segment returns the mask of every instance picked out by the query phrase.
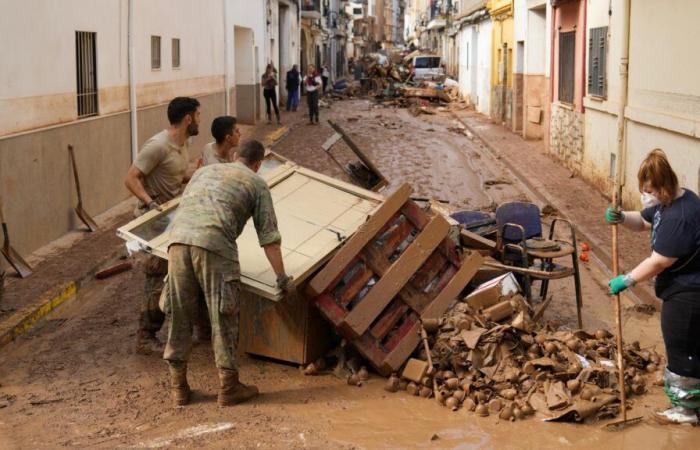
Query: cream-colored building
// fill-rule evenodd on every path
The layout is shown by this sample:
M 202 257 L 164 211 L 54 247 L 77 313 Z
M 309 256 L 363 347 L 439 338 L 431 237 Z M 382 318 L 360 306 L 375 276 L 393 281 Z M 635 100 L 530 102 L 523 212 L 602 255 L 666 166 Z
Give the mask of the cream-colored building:
M 253 122 L 261 116 L 260 76 L 270 60 L 282 71 L 299 60 L 299 32 L 296 0 L 257 0 L 248 3 L 235 0 L 193 2 L 181 0 L 100 0 L 22 1 L 0 0 L 0 61 L 0 192 L 15 247 L 26 254 L 81 225 L 73 211 L 76 200 L 66 145 L 75 147 L 85 206 L 91 214 L 98 215 L 129 196 L 122 181 L 135 153 L 146 139 L 167 126 L 166 105 L 175 96 L 195 96 L 202 105 L 200 135 L 193 139 L 192 158 L 210 138 L 209 127 L 213 118 L 229 112 L 243 122 Z
M 640 206 L 636 173 L 641 162 L 649 151 L 658 147 L 666 152 L 681 184 L 697 192 L 700 188 L 700 85 L 697 74 L 700 69 L 700 59 L 697 55 L 697 44 L 700 40 L 700 30 L 697 26 L 697 19 L 700 15 L 700 2 L 688 0 L 664 4 L 650 0 L 632 1 L 630 13 L 628 102 L 625 108 L 626 144 L 624 201 L 627 207 Z M 586 21 L 588 44 L 601 47 L 596 53 L 589 51 L 587 55 L 588 82 L 584 102 L 585 110 L 585 140 L 582 175 L 605 192 L 611 192 L 611 182 L 615 167 L 616 125 L 620 84 L 619 75 L 619 59 L 623 41 L 622 28 L 622 0 L 610 2 L 589 2 Z M 595 64 L 600 64 L 603 69 L 596 72 Z M 601 83 L 597 87 L 590 83 Z

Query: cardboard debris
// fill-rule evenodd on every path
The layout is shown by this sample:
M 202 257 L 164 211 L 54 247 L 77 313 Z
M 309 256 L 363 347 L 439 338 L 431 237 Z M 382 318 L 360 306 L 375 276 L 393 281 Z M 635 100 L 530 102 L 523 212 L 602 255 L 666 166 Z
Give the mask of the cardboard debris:
M 470 307 L 477 310 L 489 307 L 497 303 L 500 298 L 510 296 L 519 292 L 520 288 L 513 273 L 507 273 L 486 282 L 478 286 L 472 293 L 467 296 L 466 301 Z

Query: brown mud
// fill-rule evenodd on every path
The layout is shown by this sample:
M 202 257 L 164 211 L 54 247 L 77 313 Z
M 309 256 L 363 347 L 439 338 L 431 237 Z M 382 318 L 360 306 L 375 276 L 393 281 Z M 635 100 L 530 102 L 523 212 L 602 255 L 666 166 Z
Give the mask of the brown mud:
M 209 345 L 195 346 L 190 364 L 190 383 L 194 391 L 193 403 L 185 408 L 172 408 L 168 395 L 166 367 L 160 357 L 133 355 L 139 298 L 142 294 L 143 275 L 135 270 L 87 284 L 72 301 L 55 311 L 29 334 L 0 351 L 0 448 L 129 447 L 145 448 L 186 447 L 219 448 L 605 448 L 698 448 L 700 435 L 694 427 L 657 425 L 647 417 L 654 409 L 667 406 L 661 387 L 649 386 L 650 393 L 635 399 L 629 416 L 646 416 L 645 422 L 620 432 L 606 432 L 601 425 L 547 424 L 536 418 L 506 424 L 494 417 L 480 418 L 463 410 L 452 412 L 433 401 L 382 390 L 385 380 L 374 376 L 361 387 L 352 387 L 330 375 L 305 377 L 293 366 L 241 356 L 242 381 L 256 384 L 264 394 L 251 403 L 221 410 L 216 404 L 217 378 Z M 394 186 L 404 181 L 413 184 L 417 195 L 443 197 L 460 207 L 477 207 L 489 202 L 474 180 L 507 179 L 495 159 L 467 137 L 446 131 L 452 120 L 446 115 L 412 117 L 404 110 L 371 107 L 365 100 L 350 100 L 321 109 L 321 119 L 334 118 L 353 136 Z M 332 133 L 329 127 L 305 125 L 306 117 L 300 112 L 283 115 L 283 122 L 292 129 L 274 150 L 302 164 L 332 176 L 343 176 L 341 170 L 319 147 Z M 611 328 L 613 307 L 603 288 L 605 273 L 593 264 L 583 265 L 584 324 L 587 329 Z M 625 310 L 625 339 L 663 352 L 658 316 Z M 554 299 L 544 318 L 566 326 L 575 327 L 574 284 L 566 280 L 553 282 L 550 289 Z M 515 184 L 495 184 L 486 189 L 494 202 L 527 197 Z M 334 149 L 345 161 L 347 149 Z M 256 127 L 263 132 L 275 126 Z

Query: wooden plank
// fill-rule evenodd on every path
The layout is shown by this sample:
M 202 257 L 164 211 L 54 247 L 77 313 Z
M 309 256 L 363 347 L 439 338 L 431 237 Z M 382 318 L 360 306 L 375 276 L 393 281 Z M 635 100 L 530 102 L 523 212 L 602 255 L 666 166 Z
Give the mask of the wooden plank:
M 294 168 L 297 172 L 316 180 L 320 181 L 344 191 L 355 195 L 364 199 L 368 199 L 378 201 L 383 201 L 387 198 L 384 195 L 362 188 L 353 184 L 336 179 L 300 166 Z
M 396 329 L 392 331 L 388 337 L 384 341 L 383 346 L 386 350 L 389 354 L 393 349 L 397 347 L 402 340 L 405 339 L 408 334 L 418 320 L 418 316 L 414 314 L 409 314 L 403 321 Z
M 340 326 L 347 312 L 339 306 L 329 294 L 323 294 L 316 298 L 315 301 L 318 308 L 326 318 L 329 321 L 336 327 Z
M 343 137 L 340 134 L 336 132 L 327 139 L 322 145 L 322 149 L 327 152 L 328 152 L 331 147 L 339 140 Z
M 410 281 L 419 289 L 424 290 L 433 279 L 441 270 L 448 263 L 439 251 L 434 251 L 427 260 L 413 276 Z
M 410 280 L 400 291 L 399 295 L 410 308 L 419 313 L 432 301 L 432 298 L 414 285 Z
M 420 322 L 416 322 L 397 345 L 386 357 L 382 365 L 378 369 L 382 375 L 388 375 L 392 372 L 398 371 L 401 366 L 410 356 L 420 342 L 420 337 L 419 333 L 420 327 Z
M 380 341 L 391 331 L 394 326 L 404 315 L 409 309 L 408 305 L 407 305 L 398 298 L 394 299 L 387 309 L 370 329 L 369 333 L 378 341 Z
M 423 229 L 427 224 L 431 216 L 421 209 L 419 205 L 411 200 L 404 205 L 401 211 L 414 225 L 417 229 Z M 459 257 L 456 251 L 456 246 L 452 240 L 446 239 L 440 246 L 440 250 L 447 259 L 457 266 L 460 264 Z
M 348 146 L 369 170 L 374 173 L 380 181 L 371 189 L 376 191 L 388 184 L 387 180 L 371 160 L 352 140 L 344 131 L 343 129 L 334 122 L 330 120 L 327 121 L 335 131 L 342 136 L 343 139 Z
M 381 247 L 381 253 L 387 257 L 391 255 L 398 245 L 404 241 L 411 233 L 414 228 L 408 220 L 400 219 L 400 223 L 398 225 L 385 240 Z
M 441 216 L 436 216 L 431 221 L 373 287 L 358 306 L 349 313 L 345 321 L 348 327 L 358 336 L 362 334 L 379 314 L 408 281 L 415 272 L 425 261 L 444 238 L 449 231 L 449 223 Z
M 463 246 L 481 250 L 496 251 L 496 242 L 489 239 L 483 237 L 475 233 L 462 229 L 464 230 L 460 230 L 460 240 Z
M 377 210 L 337 252 L 325 267 L 311 280 L 306 291 L 309 297 L 313 298 L 318 296 L 328 288 L 332 281 L 336 279 L 347 267 L 350 262 L 375 235 L 378 230 L 397 212 L 410 196 L 412 189 L 408 184 L 404 184 L 386 200 Z
M 446 269 L 440 275 L 437 281 L 433 287 L 432 285 L 430 292 L 435 293 L 435 297 L 440 293 L 456 274 L 459 268 L 452 265 L 448 265 Z
M 336 298 L 339 304 L 346 306 L 354 299 L 361 290 L 367 284 L 374 274 L 366 265 L 356 273 L 348 282 Z
M 459 270 L 446 286 L 438 295 L 430 305 L 422 312 L 421 317 L 422 320 L 433 318 L 439 318 L 449 306 L 450 304 L 474 276 L 483 262 L 483 257 L 476 252 L 473 252 L 463 260 Z

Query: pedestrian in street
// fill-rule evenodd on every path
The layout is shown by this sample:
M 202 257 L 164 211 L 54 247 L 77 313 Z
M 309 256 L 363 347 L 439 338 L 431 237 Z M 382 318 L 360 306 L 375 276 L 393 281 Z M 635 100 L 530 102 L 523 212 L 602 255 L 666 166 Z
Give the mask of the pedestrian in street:
M 135 216 L 139 216 L 153 209 L 160 209 L 160 205 L 180 195 L 183 183 L 189 179 L 188 169 L 189 153 L 189 138 L 198 134 L 200 118 L 200 105 L 197 99 L 186 97 L 176 97 L 169 103 L 167 114 L 170 126 L 146 141 L 127 173 L 125 180 L 126 187 L 138 200 L 137 206 L 134 212 Z M 163 324 L 165 316 L 158 306 L 159 299 L 164 283 L 164 278 L 167 273 L 167 261 L 153 255 L 142 258 L 145 275 L 145 295 L 141 300 L 139 325 L 135 352 L 142 354 L 162 353 L 164 345 L 155 336 Z
M 629 272 L 611 279 L 609 283 L 611 294 L 617 294 L 636 284 L 656 277 L 655 286 L 656 295 L 662 300 L 661 325 L 668 363 L 664 373 L 665 391 L 672 405 L 668 410 L 655 412 L 655 418 L 664 423 L 684 423 L 697 424 L 700 410 L 700 199 L 693 191 L 679 187 L 678 179 L 662 150 L 654 149 L 643 161 L 638 172 L 638 181 L 643 207 L 641 211 L 616 211 L 612 208 L 607 209 L 605 215 L 606 221 L 611 224 L 621 224 L 634 231 L 651 230 L 651 255 Z
M 303 82 L 307 95 L 307 100 L 309 112 L 309 124 L 318 123 L 319 119 L 319 89 L 321 89 L 322 82 L 321 78 L 313 65 L 309 65 L 306 76 L 304 77 Z
M 221 116 L 214 119 L 211 126 L 211 133 L 215 140 L 205 145 L 202 151 L 198 167 L 206 166 L 212 164 L 233 162 L 235 154 L 234 150 L 238 145 L 240 138 L 240 131 L 236 125 L 236 118 L 231 116 Z
M 292 68 L 287 72 L 286 77 L 286 84 L 287 96 L 286 111 L 296 111 L 299 103 L 299 94 L 300 82 L 301 76 L 295 63 Z
M 322 84 L 323 88 L 322 91 L 325 95 L 330 77 L 330 73 L 327 64 L 324 64 L 322 68 L 322 72 L 321 76 L 322 80 Z
M 171 318 L 164 358 L 169 365 L 171 396 L 176 406 L 189 403 L 190 390 L 187 380 L 187 365 L 192 345 L 191 337 L 193 324 L 197 314 L 197 300 L 203 297 L 207 306 L 212 328 L 212 345 L 220 382 L 218 405 L 227 406 L 248 400 L 258 395 L 258 388 L 240 383 L 236 354 L 238 331 L 240 283 L 240 266 L 236 241 L 248 220 L 252 216 L 258 239 L 277 277 L 277 287 L 285 291 L 291 288 L 291 278 L 285 272 L 281 250 L 281 238 L 268 184 L 257 173 L 263 161 L 265 150 L 260 142 L 252 140 L 242 143 L 236 163 L 228 164 L 216 164 L 204 167 L 196 172 L 185 190 L 173 221 L 168 254 L 169 259 L 168 278 L 165 293 L 165 308 Z
M 265 99 L 268 125 L 272 123 L 271 114 L 271 103 L 274 108 L 277 124 L 281 124 L 279 110 L 277 102 L 276 87 L 278 83 L 277 78 L 277 72 L 272 63 L 267 65 L 265 72 L 262 77 L 263 94 Z

